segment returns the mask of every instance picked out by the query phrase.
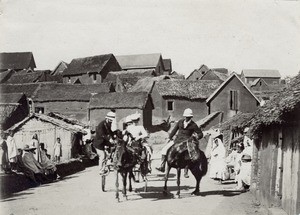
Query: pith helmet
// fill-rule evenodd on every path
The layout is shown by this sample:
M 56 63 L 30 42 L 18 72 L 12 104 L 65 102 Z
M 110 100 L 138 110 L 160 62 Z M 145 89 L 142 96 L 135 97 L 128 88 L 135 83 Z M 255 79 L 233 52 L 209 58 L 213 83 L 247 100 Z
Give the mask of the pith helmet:
M 183 116 L 186 117 L 193 117 L 193 113 L 191 109 L 189 108 L 188 108 L 184 110 Z

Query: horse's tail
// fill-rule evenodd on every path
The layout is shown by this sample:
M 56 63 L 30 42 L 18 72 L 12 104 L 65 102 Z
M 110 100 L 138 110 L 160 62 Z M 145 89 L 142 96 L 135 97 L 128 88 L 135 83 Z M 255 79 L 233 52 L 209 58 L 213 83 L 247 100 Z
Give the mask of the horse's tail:
M 208 170 L 208 164 L 207 159 L 204 152 L 201 150 L 200 151 L 200 168 L 202 175 L 202 176 L 206 175 L 206 174 Z

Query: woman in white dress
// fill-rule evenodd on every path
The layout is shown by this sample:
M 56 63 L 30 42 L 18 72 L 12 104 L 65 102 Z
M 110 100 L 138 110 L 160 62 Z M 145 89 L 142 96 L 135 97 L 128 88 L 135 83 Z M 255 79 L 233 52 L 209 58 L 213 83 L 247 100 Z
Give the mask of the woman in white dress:
M 226 171 L 226 164 L 225 160 L 226 152 L 225 148 L 221 139 L 222 135 L 223 134 L 216 134 L 213 139 L 213 147 L 211 152 L 210 167 L 210 172 L 209 177 L 216 180 L 225 180 L 225 176 L 224 174 Z

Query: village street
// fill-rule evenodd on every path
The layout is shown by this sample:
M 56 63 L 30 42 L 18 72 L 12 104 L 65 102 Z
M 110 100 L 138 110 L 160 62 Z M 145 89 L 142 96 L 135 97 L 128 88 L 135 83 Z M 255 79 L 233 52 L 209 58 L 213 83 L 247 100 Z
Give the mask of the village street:
M 190 194 L 194 188 L 195 181 L 192 175 L 187 179 L 182 177 L 181 186 L 182 190 L 180 199 L 172 198 L 176 191 L 176 177 L 174 169 L 171 172 L 169 183 L 169 191 L 171 191 L 171 195 L 165 198 L 162 193 L 163 185 L 162 175 L 155 170 L 149 177 L 148 188 L 148 192 L 143 192 L 144 182 L 133 183 L 134 192 L 128 192 L 128 200 L 124 199 L 122 195 L 119 203 L 115 200 L 114 183 L 114 174 L 109 175 L 107 181 L 107 192 L 101 192 L 100 180 L 97 167 L 93 166 L 83 171 L 53 183 L 44 185 L 17 193 L 9 198 L 1 200 L 1 214 L 20 215 L 25 215 L 70 214 L 120 214 L 124 215 L 129 214 L 170 214 L 174 215 L 179 214 L 204 214 L 229 214 L 234 215 L 265 214 L 265 211 L 255 204 L 255 201 L 250 192 L 246 193 L 241 193 L 233 191 L 235 184 L 230 183 L 226 184 L 219 184 L 205 176 L 202 181 L 200 188 L 202 196 L 191 196 Z M 155 152 L 155 158 L 152 167 L 157 166 L 159 161 L 159 154 Z M 156 146 L 154 151 L 157 151 L 162 146 Z

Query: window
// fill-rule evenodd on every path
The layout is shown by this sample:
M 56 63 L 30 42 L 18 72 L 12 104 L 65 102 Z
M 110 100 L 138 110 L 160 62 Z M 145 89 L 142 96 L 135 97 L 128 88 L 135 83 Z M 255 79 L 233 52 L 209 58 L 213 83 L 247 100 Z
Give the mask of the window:
M 35 113 L 43 114 L 44 112 L 44 107 L 35 107 Z
M 167 101 L 167 110 L 169 111 L 173 111 L 174 109 L 174 101 Z
M 68 83 L 71 83 L 71 77 L 68 77 Z
M 230 102 L 229 100 L 230 104 L 230 110 L 238 110 L 238 92 L 235 90 L 230 90 Z
M 93 81 L 95 82 L 97 79 L 97 74 L 94 73 L 93 76 Z

